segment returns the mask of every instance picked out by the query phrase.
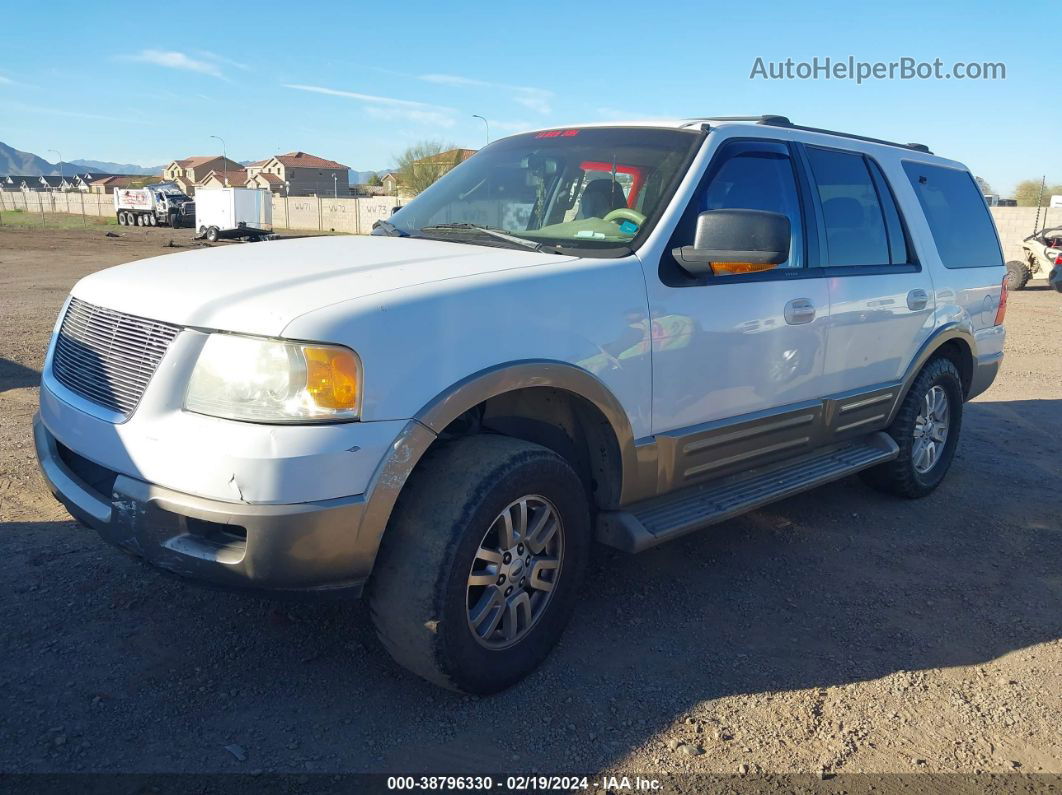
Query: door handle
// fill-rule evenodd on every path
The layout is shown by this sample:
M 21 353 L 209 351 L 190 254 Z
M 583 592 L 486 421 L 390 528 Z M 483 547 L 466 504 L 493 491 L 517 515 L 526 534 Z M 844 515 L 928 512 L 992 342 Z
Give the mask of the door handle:
M 913 289 L 907 295 L 907 305 L 910 310 L 917 311 L 925 309 L 928 303 L 928 295 L 926 291 L 922 289 Z
M 788 301 L 784 309 L 784 317 L 787 324 L 794 325 L 809 323 L 814 320 L 816 313 L 815 307 L 809 299 L 803 298 L 799 298 Z

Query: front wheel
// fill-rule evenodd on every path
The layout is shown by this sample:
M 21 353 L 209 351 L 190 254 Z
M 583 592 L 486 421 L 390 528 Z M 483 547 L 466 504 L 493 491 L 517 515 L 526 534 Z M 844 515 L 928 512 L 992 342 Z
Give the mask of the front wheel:
M 960 433 L 963 407 L 963 389 L 960 376 L 955 366 L 949 359 L 941 357 L 930 361 L 917 376 L 888 431 L 900 448 L 896 459 L 865 471 L 862 476 L 868 484 L 879 490 L 909 498 L 919 498 L 928 495 L 941 483 L 952 463 Z
M 1008 290 L 1013 291 L 1020 290 L 1024 288 L 1031 277 L 1030 271 L 1027 265 L 1020 261 L 1009 261 L 1006 263 L 1007 277 L 1007 286 Z
M 488 694 L 507 688 L 534 670 L 554 647 L 574 608 L 590 544 L 590 522 L 586 495 L 580 478 L 564 459 L 544 447 L 508 437 L 481 435 L 462 438 L 429 454 L 403 492 L 381 546 L 369 591 L 372 616 L 382 642 L 396 661 L 430 682 L 466 692 Z

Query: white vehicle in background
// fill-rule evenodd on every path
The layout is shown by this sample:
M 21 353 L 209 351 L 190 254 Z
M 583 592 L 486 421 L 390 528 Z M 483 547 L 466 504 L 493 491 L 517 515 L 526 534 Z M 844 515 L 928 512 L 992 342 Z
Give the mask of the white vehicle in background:
M 170 181 L 137 188 L 122 188 L 114 191 L 114 207 L 119 225 L 127 226 L 155 226 L 162 225 L 174 227 L 191 226 L 195 215 L 195 202 L 180 190 L 176 184 Z
M 384 647 L 407 668 L 437 684 L 476 693 L 493 693 L 518 681 L 545 659 L 580 600 L 583 570 L 604 563 L 591 540 L 634 554 L 811 488 L 860 472 L 872 487 L 906 498 L 926 497 L 945 479 L 959 443 L 965 402 L 990 388 L 1002 361 L 1007 290 L 1002 250 L 987 206 L 968 169 L 925 148 L 796 125 L 782 116 L 689 119 L 541 130 L 497 140 L 466 160 L 365 236 L 315 237 L 267 247 L 196 250 L 121 265 L 82 278 L 61 311 L 43 368 L 34 439 L 45 480 L 71 513 L 113 544 L 172 572 L 229 586 L 366 595 Z M 241 188 L 197 195 L 203 213 L 223 197 L 233 218 L 210 228 L 239 229 Z M 976 412 L 969 417 L 981 434 L 993 431 Z
M 1054 276 L 1055 269 L 1062 264 L 1062 227 L 1043 228 L 1022 241 L 1023 260 L 1013 260 L 1006 263 L 1008 278 L 1008 289 L 1017 290 L 1023 289 L 1031 278 L 1046 278 L 1053 287 L 1058 281 Z
M 197 191 L 196 211 L 195 216 L 196 239 L 204 238 L 213 243 L 221 239 L 247 238 L 252 242 L 272 237 L 272 199 L 269 190 L 227 187 L 215 189 L 201 189 Z

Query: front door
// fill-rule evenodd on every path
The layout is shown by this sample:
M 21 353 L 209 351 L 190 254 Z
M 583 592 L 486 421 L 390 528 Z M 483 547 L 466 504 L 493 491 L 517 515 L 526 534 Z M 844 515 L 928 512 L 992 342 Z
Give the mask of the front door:
M 658 274 L 647 273 L 653 329 L 653 425 L 662 470 L 660 488 L 667 490 L 799 452 L 814 446 L 821 417 L 822 380 L 829 310 L 828 281 L 809 272 L 804 206 L 807 190 L 799 191 L 795 149 L 785 142 L 739 139 L 722 142 L 663 255 Z M 792 231 L 790 258 L 778 268 L 760 273 L 693 277 L 681 269 L 670 253 L 673 247 L 692 244 L 697 214 L 707 210 L 732 208 L 766 210 L 788 216 Z

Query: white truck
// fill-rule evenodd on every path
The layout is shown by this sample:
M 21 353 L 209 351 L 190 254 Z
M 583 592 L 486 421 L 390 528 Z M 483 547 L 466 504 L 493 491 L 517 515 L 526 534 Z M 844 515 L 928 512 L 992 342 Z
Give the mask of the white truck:
M 119 225 L 127 226 L 151 226 L 166 225 L 176 228 L 182 226 L 191 226 L 195 215 L 195 203 L 190 197 L 183 193 L 175 183 L 165 182 L 137 188 L 121 188 L 114 191 L 114 207 Z
M 199 189 L 197 193 L 195 220 L 196 239 L 206 238 L 210 243 L 222 239 L 247 238 L 253 243 L 272 236 L 272 200 L 269 190 L 227 187 L 215 189 Z

